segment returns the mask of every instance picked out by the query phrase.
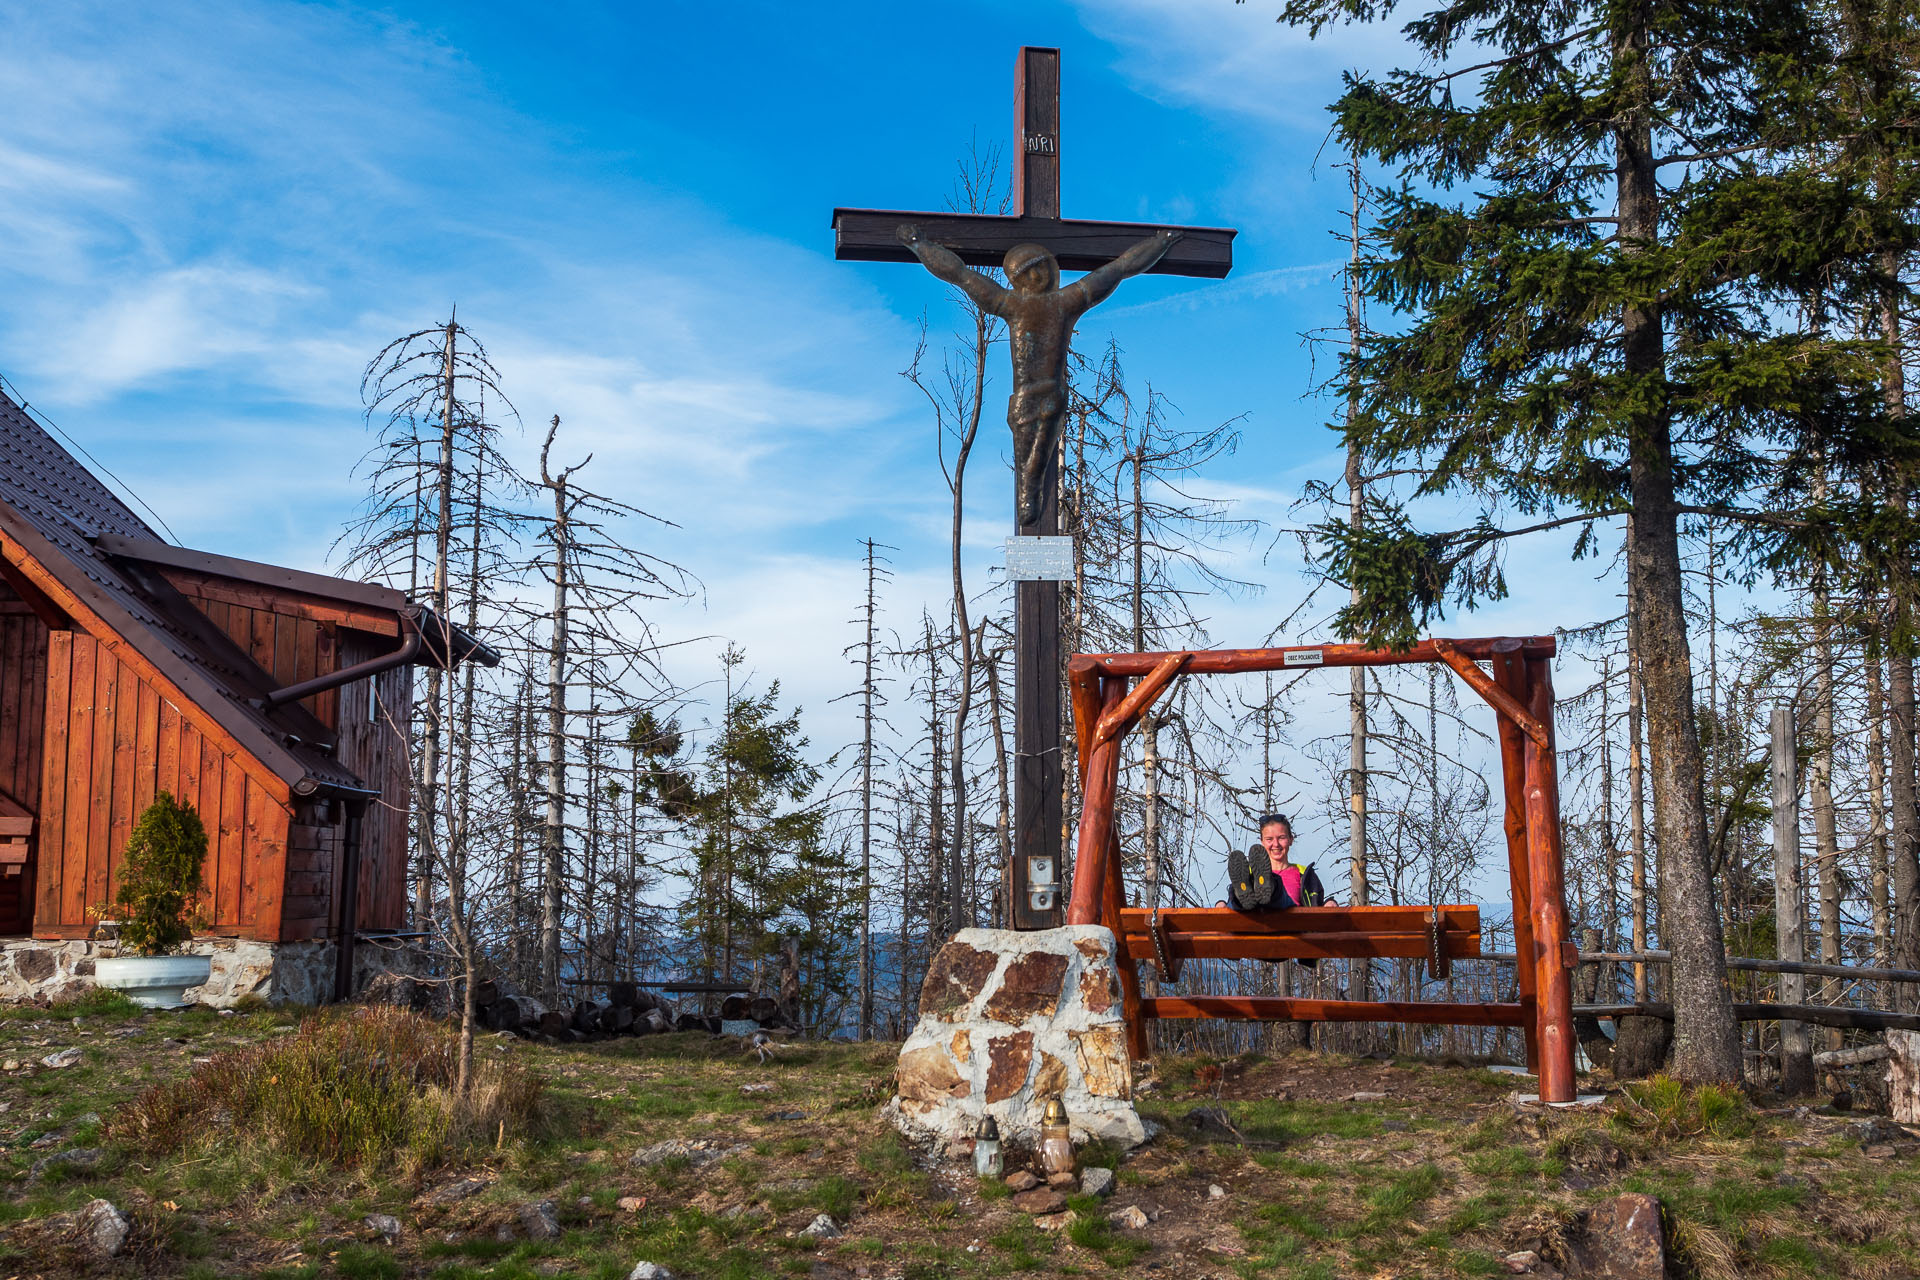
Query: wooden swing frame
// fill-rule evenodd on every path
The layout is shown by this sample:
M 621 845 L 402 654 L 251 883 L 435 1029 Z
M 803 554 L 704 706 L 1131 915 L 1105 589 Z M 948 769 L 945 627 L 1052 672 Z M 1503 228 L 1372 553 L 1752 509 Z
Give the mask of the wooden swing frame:
M 1543 1102 L 1575 1101 L 1570 971 L 1578 964 L 1564 899 L 1563 852 L 1553 734 L 1552 637 L 1453 639 L 1430 638 L 1399 652 L 1348 645 L 1073 656 L 1067 667 L 1076 730 L 1082 803 L 1068 923 L 1103 925 L 1115 932 L 1130 1053 L 1136 1060 L 1149 1057 L 1148 1019 L 1163 1018 L 1394 1022 L 1520 1027 Z M 1137 961 L 1159 957 L 1176 971 L 1186 958 L 1429 957 L 1430 964 L 1480 955 L 1478 908 L 1470 905 L 1391 907 L 1322 906 L 1249 913 L 1229 908 L 1135 909 L 1126 906 L 1114 812 L 1122 743 L 1144 711 L 1182 675 L 1217 674 L 1440 662 L 1455 672 L 1497 712 L 1520 998 L 1515 1003 L 1346 1001 L 1257 996 L 1141 996 Z

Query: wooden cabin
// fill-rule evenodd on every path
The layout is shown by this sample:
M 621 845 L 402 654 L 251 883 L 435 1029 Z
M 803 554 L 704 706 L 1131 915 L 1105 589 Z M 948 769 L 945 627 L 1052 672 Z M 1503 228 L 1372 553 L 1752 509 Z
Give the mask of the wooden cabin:
M 127 838 L 137 816 L 161 789 L 196 807 L 210 836 L 203 905 L 211 936 L 270 944 L 331 942 L 343 995 L 355 934 L 404 929 L 409 901 L 409 736 L 414 667 L 498 662 L 494 652 L 390 588 L 170 546 L 12 401 L 0 395 L 0 938 L 55 942 L 89 937 L 98 905 L 109 901 Z

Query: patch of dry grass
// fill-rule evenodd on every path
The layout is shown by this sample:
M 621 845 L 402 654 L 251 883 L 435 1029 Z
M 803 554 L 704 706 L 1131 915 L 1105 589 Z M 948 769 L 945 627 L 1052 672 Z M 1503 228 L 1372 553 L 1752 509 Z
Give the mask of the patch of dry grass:
M 292 1035 L 216 1053 L 182 1079 L 154 1086 L 128 1104 L 112 1120 L 108 1136 L 174 1152 L 206 1136 L 237 1132 L 269 1139 L 299 1153 L 343 1165 L 371 1163 L 404 1151 L 415 1167 L 430 1167 L 479 1142 L 496 1142 L 510 1128 L 517 1134 L 537 1119 L 544 1089 L 540 1078 L 516 1064 L 477 1059 L 467 1093 L 457 1094 L 458 1038 L 448 1025 L 398 1009 L 378 1007 L 310 1015 Z

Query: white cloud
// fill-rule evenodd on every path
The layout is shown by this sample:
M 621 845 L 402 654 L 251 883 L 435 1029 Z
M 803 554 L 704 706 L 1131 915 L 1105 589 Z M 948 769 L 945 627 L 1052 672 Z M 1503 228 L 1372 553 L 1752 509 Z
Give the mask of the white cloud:
M 1290 131 L 1324 132 L 1331 121 L 1324 110 L 1338 93 L 1341 73 L 1349 69 L 1382 72 L 1405 62 L 1409 51 L 1395 24 L 1333 25 L 1311 40 L 1306 30 L 1275 22 L 1281 3 L 1195 4 L 1188 0 L 1077 0 L 1082 22 L 1091 32 L 1118 45 L 1123 52 L 1116 67 L 1149 96 L 1204 106 Z
M 1237 304 L 1326 285 L 1346 264 L 1340 260 L 1269 269 L 1238 276 L 1224 283 L 1186 290 L 1150 301 L 1111 309 L 1100 313 L 1103 321 L 1157 313 L 1188 313 L 1207 308 Z

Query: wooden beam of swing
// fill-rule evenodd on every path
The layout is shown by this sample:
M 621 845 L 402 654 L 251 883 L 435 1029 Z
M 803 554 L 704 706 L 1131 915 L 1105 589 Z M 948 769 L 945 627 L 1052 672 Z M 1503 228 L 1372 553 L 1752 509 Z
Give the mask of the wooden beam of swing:
M 1445 664 L 1452 669 L 1501 714 L 1507 717 L 1542 748 L 1551 748 L 1551 739 L 1548 729 L 1515 698 L 1498 684 L 1472 660 L 1461 653 L 1450 640 L 1435 638 L 1430 644 Z
M 1461 1003 L 1393 1001 L 1340 1001 L 1290 997 L 1218 996 L 1163 996 L 1141 999 L 1143 1017 L 1171 1019 L 1233 1018 L 1266 1021 L 1393 1022 L 1467 1026 L 1521 1026 L 1526 1016 L 1520 1005 L 1511 1003 Z
M 1170 957 L 1186 959 L 1241 959 L 1260 960 L 1346 958 L 1385 958 L 1420 959 L 1429 956 L 1428 935 L 1424 932 L 1330 932 L 1260 936 L 1230 933 L 1179 933 L 1162 930 Z M 1444 954 L 1455 959 L 1467 960 L 1481 957 L 1479 933 L 1448 932 L 1441 935 Z M 1156 959 L 1152 939 L 1147 934 L 1130 932 L 1125 935 L 1125 951 L 1135 961 Z
M 1161 926 L 1173 933 L 1235 933 L 1247 936 L 1341 932 L 1424 933 L 1430 912 L 1438 912 L 1443 932 L 1479 934 L 1481 921 L 1477 904 L 1443 904 L 1435 905 L 1334 905 L 1290 908 L 1278 911 L 1243 912 L 1230 907 L 1173 907 L 1160 909 Z M 1144 933 L 1150 912 L 1141 908 L 1124 908 L 1120 914 L 1120 927 L 1128 933 Z
M 1378 649 L 1355 644 L 1297 645 L 1274 648 L 1194 651 L 1185 672 L 1192 675 L 1246 673 L 1276 670 L 1297 671 L 1314 667 L 1389 666 L 1441 661 L 1432 640 L 1422 640 L 1403 650 Z M 1473 659 L 1491 659 L 1499 645 L 1511 645 L 1522 658 L 1551 658 L 1558 650 L 1553 636 L 1534 636 L 1515 640 L 1495 637 L 1455 638 L 1448 642 L 1460 653 Z M 1170 655 L 1164 651 L 1141 653 L 1084 654 L 1078 656 L 1104 676 L 1145 676 Z
M 1068 676 L 1070 699 L 1075 725 L 1080 786 L 1084 793 L 1095 726 L 1100 716 L 1102 697 L 1100 686 L 1101 676 L 1097 669 L 1083 658 L 1076 657 L 1069 662 Z
M 1194 655 L 1189 652 L 1168 654 L 1115 706 L 1100 716 L 1096 726 L 1092 745 L 1096 747 L 1126 733 L 1151 704 L 1169 685 L 1180 670 Z

